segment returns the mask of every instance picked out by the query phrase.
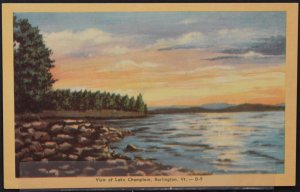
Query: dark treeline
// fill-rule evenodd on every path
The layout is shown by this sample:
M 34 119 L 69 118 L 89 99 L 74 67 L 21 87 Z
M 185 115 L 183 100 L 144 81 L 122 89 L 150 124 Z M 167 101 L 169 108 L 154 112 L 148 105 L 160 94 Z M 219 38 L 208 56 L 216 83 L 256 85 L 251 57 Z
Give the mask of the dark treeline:
M 129 111 L 133 111 L 147 113 L 147 106 L 144 102 L 141 93 L 136 97 L 130 97 L 127 95 L 123 95 L 112 93 L 107 92 L 93 91 L 95 92 L 84 90 L 76 91 L 72 91 L 68 89 L 63 90 L 54 90 L 49 92 L 46 103 L 46 109 L 53 110 L 94 110 L 111 109 Z

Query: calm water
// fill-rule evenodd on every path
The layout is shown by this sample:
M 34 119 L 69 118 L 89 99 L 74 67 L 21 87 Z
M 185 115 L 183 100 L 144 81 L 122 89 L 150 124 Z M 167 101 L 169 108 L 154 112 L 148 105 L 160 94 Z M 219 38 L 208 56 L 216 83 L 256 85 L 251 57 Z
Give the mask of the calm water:
M 131 157 L 137 156 L 154 159 L 158 162 L 166 164 L 193 170 L 206 171 L 216 174 L 233 173 L 283 173 L 284 169 L 284 112 L 253 112 L 231 113 L 202 113 L 180 114 L 161 114 L 139 119 L 113 120 L 108 121 L 109 124 L 136 132 L 134 136 L 129 136 L 117 143 L 112 147 L 118 148 L 118 152 L 123 153 Z M 142 151 L 126 153 L 123 150 L 128 144 L 133 144 L 142 149 Z

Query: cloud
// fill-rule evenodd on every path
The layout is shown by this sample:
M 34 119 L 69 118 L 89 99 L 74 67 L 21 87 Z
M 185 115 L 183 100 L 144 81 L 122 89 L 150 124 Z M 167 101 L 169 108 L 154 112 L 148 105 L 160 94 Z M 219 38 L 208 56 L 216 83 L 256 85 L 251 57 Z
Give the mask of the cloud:
M 103 50 L 103 53 L 111 55 L 120 55 L 125 54 L 131 51 L 130 50 L 130 49 L 124 46 L 121 46 L 117 45 L 119 46 L 108 47 Z
M 187 19 L 185 19 L 178 22 L 178 24 L 184 25 L 188 25 L 192 24 L 197 23 L 197 20 L 189 18 Z
M 55 56 L 63 56 L 67 55 L 80 56 L 89 56 L 93 55 L 98 52 L 97 47 L 105 45 L 114 42 L 120 42 L 125 40 L 119 37 L 116 37 L 111 34 L 98 29 L 90 28 L 80 31 L 76 31 L 66 30 L 58 32 L 44 33 L 43 34 L 44 39 L 46 44 L 51 48 Z M 120 47 L 119 50 L 120 53 Z
M 129 60 L 131 59 L 127 60 L 123 60 L 113 64 L 106 68 L 105 71 L 126 71 L 138 69 L 150 68 L 154 68 L 158 66 L 158 64 L 152 62 L 146 61 L 139 63 L 133 60 Z
M 218 31 L 218 35 L 221 37 L 228 39 L 228 38 L 243 39 L 247 39 L 253 37 L 257 35 L 257 31 L 252 30 L 254 29 L 246 28 L 234 28 L 230 29 L 226 28 Z
M 274 36 L 266 38 L 262 38 L 258 39 L 254 42 L 253 42 L 243 46 L 247 46 L 243 48 L 239 48 L 227 49 L 221 51 L 222 53 L 231 54 L 244 54 L 248 52 L 253 52 L 258 53 L 264 55 L 271 55 L 269 56 L 276 55 L 285 55 L 286 51 L 286 47 L 285 45 L 286 39 L 284 36 L 278 35 L 279 36 Z
M 186 47 L 198 45 L 203 40 L 205 36 L 203 33 L 199 32 L 187 32 L 189 33 L 185 33 L 176 38 L 172 38 L 162 39 L 157 40 L 156 43 L 152 44 L 153 45 L 148 46 L 148 48 L 153 49 L 157 49 L 159 50 L 176 48 L 181 47 Z

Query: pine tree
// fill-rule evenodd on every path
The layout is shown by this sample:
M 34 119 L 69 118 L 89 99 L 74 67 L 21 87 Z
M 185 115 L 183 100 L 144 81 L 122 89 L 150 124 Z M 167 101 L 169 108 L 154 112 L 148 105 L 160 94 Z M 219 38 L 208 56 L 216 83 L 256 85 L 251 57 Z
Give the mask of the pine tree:
M 15 108 L 15 112 L 24 112 L 28 111 L 35 112 L 42 110 L 46 104 L 45 100 L 52 86 L 55 81 L 51 73 L 50 74 L 50 69 L 54 67 L 54 61 L 50 57 L 52 53 L 50 49 L 46 47 L 43 41 L 43 38 L 39 31 L 38 27 L 32 27 L 27 19 L 18 19 L 14 16 L 14 30 L 13 34 L 14 46 L 14 76 Z
M 136 104 L 136 110 L 139 112 L 144 112 L 144 102 L 141 94 L 140 93 L 137 97 Z

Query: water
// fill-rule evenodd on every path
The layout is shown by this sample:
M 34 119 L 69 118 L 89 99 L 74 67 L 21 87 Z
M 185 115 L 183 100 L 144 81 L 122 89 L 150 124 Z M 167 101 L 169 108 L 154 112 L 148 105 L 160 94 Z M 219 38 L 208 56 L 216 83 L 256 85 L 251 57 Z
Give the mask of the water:
M 146 118 L 136 119 L 110 120 L 108 123 L 118 127 L 133 131 L 135 135 L 127 137 L 112 146 L 120 153 L 133 157 L 140 157 L 154 159 L 160 163 L 197 171 L 206 171 L 214 174 L 239 173 L 284 173 L 284 112 L 280 111 L 278 112 L 251 112 L 229 113 L 197 113 L 175 114 L 161 114 L 150 116 Z M 134 144 L 143 150 L 140 151 L 127 153 L 123 151 L 127 144 Z

